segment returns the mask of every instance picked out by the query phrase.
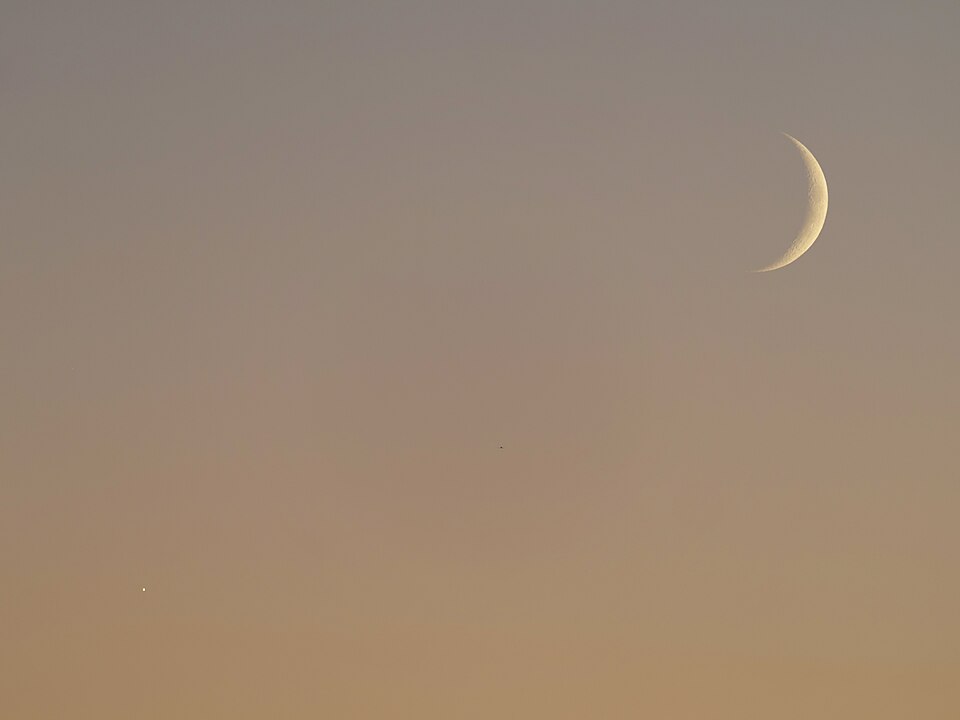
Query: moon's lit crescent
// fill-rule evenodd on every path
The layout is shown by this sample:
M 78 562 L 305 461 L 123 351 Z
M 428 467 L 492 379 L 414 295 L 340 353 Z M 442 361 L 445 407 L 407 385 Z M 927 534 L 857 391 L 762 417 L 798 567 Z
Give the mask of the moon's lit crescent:
M 793 262 L 806 252 L 813 244 L 824 226 L 828 204 L 828 191 L 824 174 L 814 155 L 801 143 L 790 135 L 783 133 L 797 148 L 802 156 L 807 176 L 807 210 L 801 227 L 794 240 L 782 257 L 771 264 L 755 272 L 765 272 L 781 268 Z

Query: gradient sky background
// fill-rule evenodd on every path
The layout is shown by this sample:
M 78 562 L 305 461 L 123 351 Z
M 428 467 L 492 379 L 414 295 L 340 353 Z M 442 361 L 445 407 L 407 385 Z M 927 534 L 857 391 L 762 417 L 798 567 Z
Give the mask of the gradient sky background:
M 956 209 L 960 160 L 960 6 L 955 2 L 422 2 L 2 2 L 0 20 L 0 716 L 12 718 L 415 718 L 928 719 L 960 717 L 960 491 L 956 444 L 960 403 Z M 819 158 L 830 185 L 830 211 L 820 241 L 792 267 L 762 276 L 746 272 L 780 257 L 804 213 L 801 158 L 779 132 L 794 134 Z

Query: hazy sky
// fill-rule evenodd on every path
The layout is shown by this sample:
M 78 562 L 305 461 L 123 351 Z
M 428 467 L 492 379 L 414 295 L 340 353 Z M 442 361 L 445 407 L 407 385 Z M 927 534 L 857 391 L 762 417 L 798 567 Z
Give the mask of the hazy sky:
M 960 160 L 960 4 L 944 2 L 578 2 L 531 0 L 472 2 L 48 2 L 1 0 L 0 26 L 0 717 L 48 719 L 377 718 L 470 719 L 954 719 L 960 715 L 960 490 L 956 443 L 960 404 L 956 209 Z M 830 187 L 830 210 L 820 240 L 793 266 L 763 275 L 748 273 L 782 255 L 803 218 L 805 181 L 801 158 L 780 131 L 794 135 L 818 157 Z

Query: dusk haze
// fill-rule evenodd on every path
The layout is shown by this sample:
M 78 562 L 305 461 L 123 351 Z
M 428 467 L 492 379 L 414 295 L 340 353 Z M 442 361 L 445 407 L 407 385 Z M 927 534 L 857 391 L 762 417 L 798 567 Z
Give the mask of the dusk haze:
M 960 197 L 960 4 L 954 0 L 428 1 L 0 0 L 0 720 L 957 720 L 960 716 L 960 238 L 954 222 Z

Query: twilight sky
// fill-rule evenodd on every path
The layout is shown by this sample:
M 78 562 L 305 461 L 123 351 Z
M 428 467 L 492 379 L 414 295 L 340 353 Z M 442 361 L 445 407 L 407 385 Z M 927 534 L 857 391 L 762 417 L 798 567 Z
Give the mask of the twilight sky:
M 960 6 L 954 1 L 436 2 L 2 1 L 0 20 L 0 717 L 62 720 L 276 718 L 853 720 L 954 719 L 960 714 L 960 473 L 955 446 L 960 412 L 960 248 L 955 227 L 960 151 Z M 786 250 L 804 213 L 802 160 L 780 131 L 796 136 L 819 158 L 831 190 L 826 227 L 809 254 L 777 273 L 749 274 Z

